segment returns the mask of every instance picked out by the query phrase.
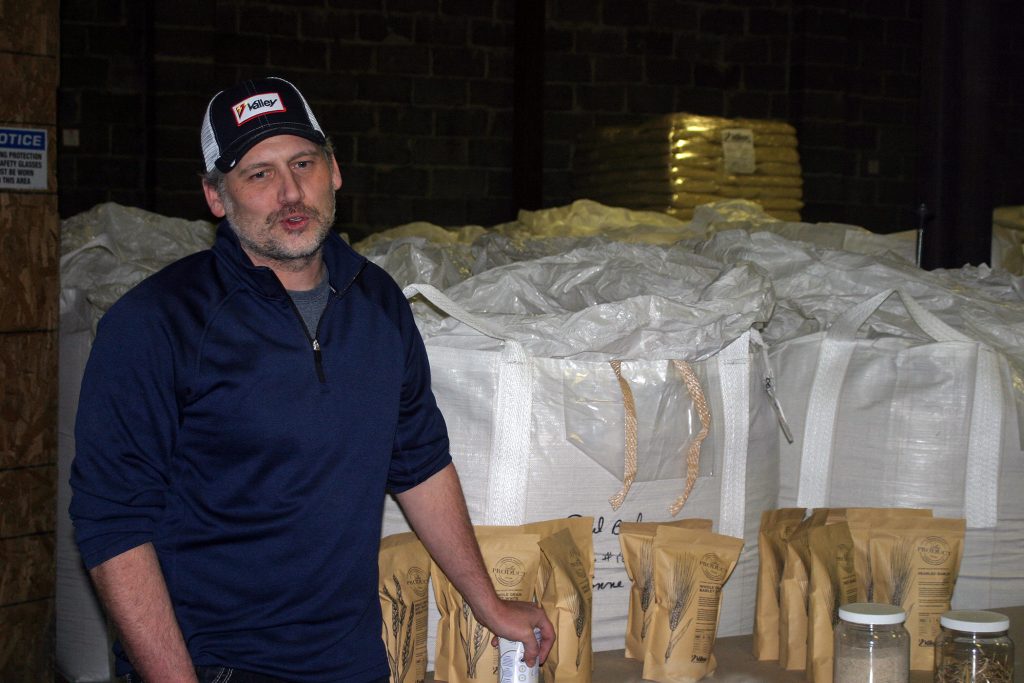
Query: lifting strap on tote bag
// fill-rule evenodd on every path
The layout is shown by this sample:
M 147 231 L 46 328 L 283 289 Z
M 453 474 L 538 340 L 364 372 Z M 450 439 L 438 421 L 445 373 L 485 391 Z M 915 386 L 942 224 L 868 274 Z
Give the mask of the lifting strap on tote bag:
M 415 284 L 406 287 L 403 292 L 407 299 L 419 294 L 439 309 L 485 336 L 503 342 L 494 408 L 494 423 L 489 467 L 485 517 L 481 523 L 487 525 L 518 525 L 525 522 L 530 448 L 531 443 L 532 381 L 529 358 L 520 343 L 468 311 L 431 285 Z
M 823 336 L 809 398 L 802 449 L 797 505 L 810 508 L 828 506 L 834 435 L 840 394 L 848 367 L 856 347 L 858 331 L 893 293 L 897 293 L 911 318 L 935 342 L 965 342 L 978 344 L 977 363 L 968 441 L 964 497 L 964 514 L 969 528 L 992 528 L 997 522 L 999 464 L 1003 416 L 1001 380 L 998 356 L 991 348 L 957 331 L 926 310 L 905 292 L 890 288 L 853 307 L 836 319 Z
M 701 427 L 698 433 L 692 438 L 688 447 L 685 461 L 686 467 L 686 478 L 683 492 L 669 507 L 669 514 L 674 517 L 681 510 L 692 491 L 698 477 L 701 446 L 709 433 L 711 419 L 707 401 L 698 379 L 689 363 L 685 361 L 672 359 L 670 363 L 682 378 L 700 421 Z M 625 415 L 624 425 L 625 437 L 623 485 L 619 492 L 609 499 L 612 509 L 617 511 L 623 503 L 637 475 L 638 465 L 638 423 L 634 398 L 628 380 L 621 374 L 621 360 L 612 360 L 610 363 L 622 392 Z

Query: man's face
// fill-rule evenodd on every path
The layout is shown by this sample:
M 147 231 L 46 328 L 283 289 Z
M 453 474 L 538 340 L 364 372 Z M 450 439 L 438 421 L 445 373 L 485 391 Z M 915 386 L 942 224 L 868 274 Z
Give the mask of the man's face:
M 256 265 L 300 267 L 317 254 L 334 221 L 335 207 L 335 191 L 341 187 L 341 175 L 334 157 L 326 158 L 321 147 L 301 137 L 288 135 L 278 135 L 259 142 L 245 154 L 234 169 L 226 175 L 223 193 L 204 183 L 204 192 L 211 210 L 216 217 L 227 216 L 245 250 Z

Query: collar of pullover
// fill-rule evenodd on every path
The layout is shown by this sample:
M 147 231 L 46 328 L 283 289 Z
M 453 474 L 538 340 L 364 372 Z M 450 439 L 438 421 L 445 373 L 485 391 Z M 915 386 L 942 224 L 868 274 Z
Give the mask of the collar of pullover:
M 213 249 L 214 253 L 237 274 L 239 278 L 261 295 L 273 299 L 283 299 L 289 296 L 276 275 L 270 268 L 263 266 L 254 266 L 243 250 L 236 234 L 229 222 L 225 219 L 219 224 Z M 322 252 L 332 288 L 343 294 L 366 265 L 366 259 L 357 253 L 332 230 L 324 242 Z

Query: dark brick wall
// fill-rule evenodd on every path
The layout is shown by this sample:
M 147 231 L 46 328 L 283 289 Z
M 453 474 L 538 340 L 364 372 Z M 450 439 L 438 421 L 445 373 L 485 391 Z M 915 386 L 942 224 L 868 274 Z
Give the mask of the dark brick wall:
M 80 147 L 61 149 L 61 215 L 68 216 L 108 199 L 186 218 L 208 217 L 197 186 L 199 118 L 213 91 L 242 77 L 275 73 L 297 81 L 336 143 L 346 185 L 339 195 L 339 227 L 355 236 L 419 219 L 444 225 L 493 224 L 513 217 L 514 0 L 153 0 L 63 0 L 61 126 L 80 130 Z M 570 172 L 576 135 L 590 126 L 636 120 L 671 111 L 786 119 L 797 127 L 805 177 L 806 220 L 852 222 L 883 232 L 914 227 L 920 180 L 918 131 L 922 0 L 549 0 L 546 4 L 543 174 L 545 206 L 563 205 L 573 198 Z M 996 184 L 996 204 L 1024 203 L 1024 180 L 1010 165 L 1024 147 L 1022 49 L 1016 37 L 1024 26 L 1020 0 L 990 0 L 999 4 L 999 35 L 993 36 L 1004 70 L 993 107 L 997 144 L 1007 152 L 992 163 L 1004 171 Z
M 492 224 L 514 216 L 511 194 L 512 3 L 493 0 L 320 0 L 279 2 L 184 0 L 138 3 L 127 0 L 65 0 L 62 5 L 64 39 L 61 126 L 80 130 L 80 147 L 61 149 L 61 214 L 66 217 L 106 200 L 139 206 L 164 214 L 195 218 L 210 217 L 199 191 L 199 123 L 209 97 L 220 88 L 242 78 L 270 74 L 283 76 L 299 84 L 335 144 L 345 183 L 338 202 L 338 227 L 355 235 L 420 219 L 445 225 Z
M 922 35 L 921 0 L 888 0 L 881 2 L 804 2 L 794 14 L 793 64 L 791 86 L 793 98 L 792 121 L 797 126 L 805 178 L 805 220 L 847 222 L 886 232 L 916 227 L 914 209 L 920 201 L 918 129 Z
M 996 34 L 992 37 L 996 48 L 996 77 L 993 87 L 994 96 L 993 157 L 993 181 L 996 205 L 1024 205 L 1024 172 L 1021 172 L 1020 163 L 1024 153 L 1024 41 L 1020 40 L 1024 32 L 1024 3 L 1019 0 L 1001 0 L 995 4 Z

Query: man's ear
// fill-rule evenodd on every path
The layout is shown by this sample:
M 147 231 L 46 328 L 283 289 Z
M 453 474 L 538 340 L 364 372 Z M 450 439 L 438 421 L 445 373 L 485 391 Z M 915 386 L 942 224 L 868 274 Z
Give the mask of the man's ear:
M 226 215 L 225 209 L 219 193 L 215 187 L 203 180 L 202 184 L 205 197 L 210 210 L 215 217 L 222 218 Z
M 332 178 L 333 186 L 335 191 L 339 190 L 342 186 L 343 182 L 339 166 L 335 157 L 332 154 L 331 158 L 332 166 Z

